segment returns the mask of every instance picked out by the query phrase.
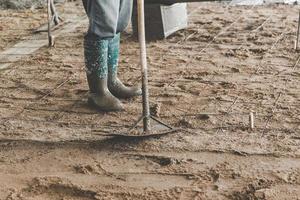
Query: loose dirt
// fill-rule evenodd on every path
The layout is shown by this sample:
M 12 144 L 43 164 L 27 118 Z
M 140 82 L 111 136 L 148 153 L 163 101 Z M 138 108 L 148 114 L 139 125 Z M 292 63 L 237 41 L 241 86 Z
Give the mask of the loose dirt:
M 142 140 L 106 137 L 104 134 L 126 130 L 141 114 L 141 98 L 124 102 L 127 111 L 115 113 L 99 113 L 88 107 L 86 103 L 88 92 L 84 69 L 82 44 L 87 25 L 81 26 L 72 33 L 57 36 L 55 48 L 44 47 L 32 55 L 12 64 L 9 68 L 0 72 L 0 199 L 8 200 L 33 199 L 81 199 L 85 200 L 98 199 L 213 199 L 248 200 L 252 199 L 275 200 L 300 200 L 300 74 L 299 67 L 300 53 L 293 50 L 297 25 L 299 6 L 284 5 L 242 6 L 227 7 L 223 4 L 213 3 L 189 3 L 189 27 L 162 41 L 148 43 L 148 56 L 150 71 L 150 96 L 154 114 L 181 131 L 167 136 Z M 0 47 L 2 51 L 21 41 L 32 32 L 23 29 L 37 28 L 45 22 L 46 16 L 43 10 L 9 11 L 0 11 Z M 140 83 L 139 50 L 137 41 L 132 37 L 130 29 L 123 34 L 120 64 L 120 79 L 129 84 Z M 58 7 L 64 18 L 71 14 L 84 15 L 80 0 Z M 255 130 L 249 130 L 249 113 L 255 112 Z

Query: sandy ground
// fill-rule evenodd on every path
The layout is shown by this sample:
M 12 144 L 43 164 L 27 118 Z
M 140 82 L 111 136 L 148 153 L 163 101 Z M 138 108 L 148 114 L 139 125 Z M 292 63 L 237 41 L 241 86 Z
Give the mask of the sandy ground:
M 163 137 L 140 140 L 114 138 L 103 136 L 109 132 L 125 130 L 141 115 L 141 97 L 124 103 L 127 111 L 115 113 L 98 113 L 86 105 L 88 91 L 85 76 L 83 58 L 82 39 L 87 26 L 80 27 L 76 32 L 58 37 L 55 48 L 43 48 L 35 54 L 16 63 L 12 63 L 11 67 L 0 72 L 0 199 L 8 200 L 85 199 L 162 199 L 167 200 L 179 199 L 294 200 L 300 199 L 300 75 L 299 66 L 300 54 L 293 50 L 299 6 L 281 5 L 227 7 L 221 4 L 211 3 L 189 4 L 190 23 L 188 28 L 163 41 L 148 43 L 150 78 L 151 105 L 160 108 L 156 114 L 171 125 L 183 129 L 177 133 Z M 29 33 L 21 29 L 41 26 L 45 17 L 41 11 L 0 11 L 1 22 L 0 43 L 1 50 L 11 47 Z M 126 83 L 132 84 L 140 82 L 140 68 L 138 62 L 138 44 L 129 32 L 123 34 L 120 76 Z M 68 3 L 63 9 L 64 16 L 75 12 L 83 14 L 80 4 Z M 255 130 L 249 130 L 249 112 L 255 113 Z M 21 25 L 25 18 L 28 26 Z

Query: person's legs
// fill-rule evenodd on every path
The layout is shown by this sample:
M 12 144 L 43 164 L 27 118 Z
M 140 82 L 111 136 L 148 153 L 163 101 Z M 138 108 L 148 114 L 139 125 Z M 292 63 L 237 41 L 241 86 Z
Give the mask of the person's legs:
M 131 88 L 124 86 L 121 81 L 117 77 L 117 73 L 119 53 L 119 47 L 120 39 L 119 32 L 124 30 L 126 27 L 130 18 L 132 4 L 131 0 L 82 0 L 89 19 L 89 29 L 87 34 L 85 37 L 84 47 L 85 51 L 85 59 L 87 71 L 87 77 L 91 94 L 89 98 L 89 103 L 97 107 L 98 109 L 106 111 L 114 111 L 122 109 L 122 103 L 115 97 L 124 98 L 129 98 L 141 94 L 141 90 L 135 87 Z
M 109 40 L 108 47 L 108 86 L 113 95 L 119 98 L 130 98 L 136 96 L 141 95 L 141 89 L 138 87 L 127 87 L 119 80 L 117 76 L 118 70 L 119 52 L 120 48 L 120 32 L 124 31 L 128 24 L 131 16 L 132 8 L 132 0 L 120 0 L 119 16 L 118 20 L 117 33 L 115 37 L 113 39 Z
M 89 104 L 94 106 L 98 109 L 105 111 L 115 111 L 122 110 L 122 105 L 120 101 L 115 97 L 111 93 L 108 89 L 107 83 L 108 75 L 108 44 L 110 39 L 115 35 L 117 21 L 117 17 L 109 15 L 119 8 L 118 4 L 116 2 L 117 0 L 83 0 L 84 5 L 88 16 L 90 20 L 90 25 L 89 30 L 87 34 L 84 39 L 84 52 L 86 67 L 87 78 L 90 90 L 90 95 L 88 100 Z M 115 22 L 115 26 L 111 24 L 107 28 L 106 25 L 110 21 Z M 107 15 L 111 16 L 104 20 L 103 17 Z M 106 27 L 105 29 L 100 28 L 102 27 Z M 104 8 L 111 8 L 107 10 Z
M 109 40 L 108 45 L 108 87 L 111 93 L 115 96 L 119 98 L 130 98 L 135 96 L 139 96 L 142 93 L 140 88 L 135 86 L 133 87 L 128 87 L 123 84 L 118 78 L 118 64 L 119 58 L 120 38 L 120 33 L 118 33 L 113 39 Z

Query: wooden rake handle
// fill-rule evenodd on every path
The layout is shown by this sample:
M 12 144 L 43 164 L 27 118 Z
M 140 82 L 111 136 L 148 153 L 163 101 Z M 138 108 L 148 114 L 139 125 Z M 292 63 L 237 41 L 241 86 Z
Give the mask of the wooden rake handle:
M 151 130 L 150 121 L 151 116 L 150 115 L 149 96 L 148 83 L 148 76 L 147 55 L 146 45 L 145 28 L 145 22 L 144 5 L 144 0 L 137 0 L 138 14 L 138 31 L 140 50 L 140 55 L 142 79 L 142 86 L 143 96 L 142 94 L 143 100 L 143 112 L 144 120 L 143 118 L 144 132 L 148 134 Z

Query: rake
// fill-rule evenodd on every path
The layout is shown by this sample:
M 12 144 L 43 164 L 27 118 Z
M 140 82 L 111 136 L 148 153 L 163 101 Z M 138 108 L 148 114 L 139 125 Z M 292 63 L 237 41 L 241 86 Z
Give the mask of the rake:
M 127 132 L 123 133 L 115 133 L 111 134 L 112 136 L 131 137 L 147 137 L 164 135 L 178 131 L 178 130 L 168 125 L 157 118 L 151 115 L 150 110 L 149 100 L 148 77 L 147 54 L 146 46 L 145 31 L 145 25 L 144 4 L 144 0 L 137 0 L 138 14 L 138 30 L 140 50 L 141 73 L 142 75 L 142 97 L 143 113 L 141 117 L 135 122 L 133 126 L 129 128 Z M 138 126 L 141 122 L 143 125 L 142 129 L 138 128 Z M 152 121 L 156 123 L 155 127 L 152 125 Z

